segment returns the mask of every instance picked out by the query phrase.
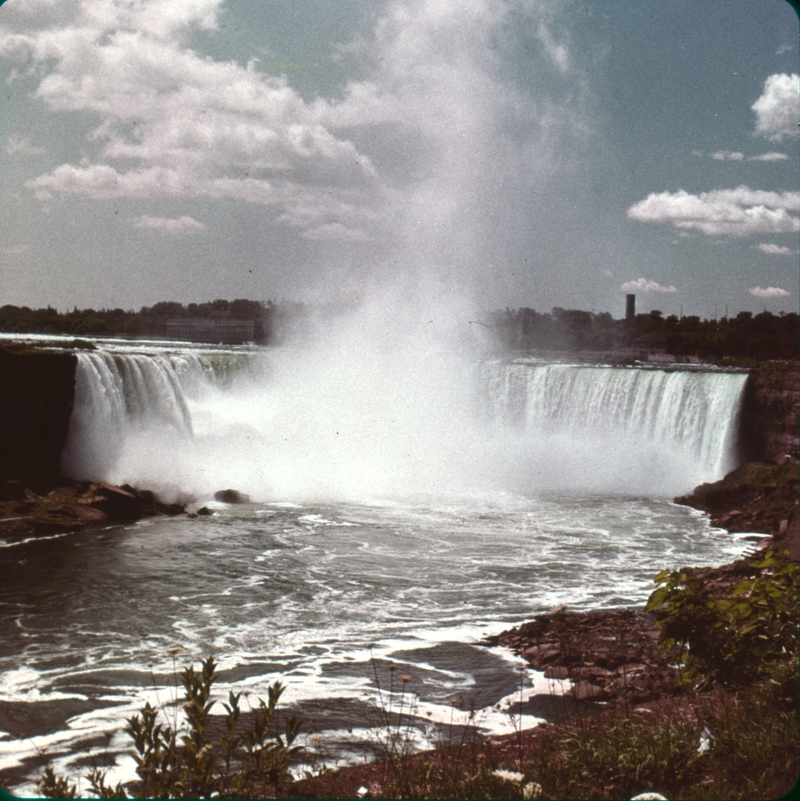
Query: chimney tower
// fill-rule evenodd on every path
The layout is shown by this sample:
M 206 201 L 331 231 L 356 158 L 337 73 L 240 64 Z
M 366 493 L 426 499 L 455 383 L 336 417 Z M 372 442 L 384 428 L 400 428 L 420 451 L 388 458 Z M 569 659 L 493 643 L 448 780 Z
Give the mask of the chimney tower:
M 635 319 L 635 294 L 626 294 L 626 321 L 630 322 Z

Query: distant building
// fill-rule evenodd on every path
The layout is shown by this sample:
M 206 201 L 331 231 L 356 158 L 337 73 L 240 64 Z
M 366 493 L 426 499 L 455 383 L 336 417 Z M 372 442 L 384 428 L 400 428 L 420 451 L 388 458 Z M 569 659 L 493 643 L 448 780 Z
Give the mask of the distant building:
M 254 341 L 254 322 L 250 320 L 243 320 L 228 318 L 215 317 L 211 318 L 177 318 L 166 320 L 166 338 L 196 342 L 234 344 Z
M 635 318 L 635 294 L 626 294 L 626 321 L 633 321 Z

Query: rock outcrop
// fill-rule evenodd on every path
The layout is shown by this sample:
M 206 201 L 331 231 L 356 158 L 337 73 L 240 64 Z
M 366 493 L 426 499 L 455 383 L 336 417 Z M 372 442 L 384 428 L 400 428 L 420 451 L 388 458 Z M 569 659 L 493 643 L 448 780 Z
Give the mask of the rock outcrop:
M 179 504 L 167 504 L 160 502 L 149 490 L 138 490 L 128 485 L 117 487 L 103 483 L 75 482 L 56 487 L 42 496 L 16 481 L 8 480 L 0 484 L 0 535 L 27 536 L 76 531 L 92 526 L 105 525 L 117 522 L 134 521 L 146 516 L 182 514 L 186 508 Z
M 215 492 L 214 499 L 219 502 L 223 502 L 229 504 L 238 504 L 249 503 L 250 499 L 249 495 L 240 492 L 234 489 L 226 489 Z
M 768 362 L 751 372 L 746 387 L 740 427 L 742 455 L 744 460 L 782 463 L 789 459 L 797 460 L 800 455 L 800 439 L 798 427 L 800 423 L 800 381 L 797 362 Z
M 719 481 L 700 485 L 689 495 L 674 498 L 675 502 L 708 512 L 713 526 L 724 528 L 731 532 L 754 532 L 772 536 L 779 539 L 786 534 L 789 521 L 796 511 L 800 486 L 800 469 L 797 464 L 787 464 L 745 463 Z
M 571 695 L 577 701 L 605 701 L 622 697 L 633 704 L 673 695 L 679 691 L 679 674 L 675 666 L 675 655 L 663 652 L 658 647 L 658 630 L 652 617 L 637 608 L 579 613 L 560 610 L 538 616 L 533 620 L 489 640 L 489 644 L 500 644 L 511 648 L 522 656 L 532 668 L 544 671 L 545 678 L 570 679 L 573 685 Z

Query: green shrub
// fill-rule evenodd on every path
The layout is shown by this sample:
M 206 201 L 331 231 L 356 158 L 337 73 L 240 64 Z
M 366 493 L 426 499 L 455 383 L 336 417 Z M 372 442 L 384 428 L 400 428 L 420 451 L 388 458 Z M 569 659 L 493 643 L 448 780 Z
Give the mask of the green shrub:
M 778 798 L 787 794 L 797 781 L 800 756 L 798 741 L 798 679 L 796 658 L 775 661 L 765 671 L 763 678 L 747 689 L 722 695 L 716 702 L 706 703 L 701 711 L 705 725 L 712 736 L 710 748 L 704 758 L 706 770 L 713 781 L 698 786 L 693 797 L 713 799 L 726 798 L 760 799 Z
M 714 686 L 742 686 L 756 681 L 774 661 L 798 657 L 798 565 L 769 550 L 760 561 L 752 563 L 752 567 L 761 571 L 757 576 L 739 582 L 725 598 L 713 598 L 706 583 L 693 568 L 660 572 L 654 580 L 660 587 L 651 594 L 645 609 L 655 614 L 660 630 L 659 641 L 666 648 L 678 647 L 686 677 L 698 689 Z
M 210 714 L 215 702 L 211 698 L 211 690 L 216 677 L 216 666 L 212 656 L 202 662 L 200 672 L 188 665 L 179 675 L 185 697 L 180 709 L 186 719 L 178 725 L 177 710 L 171 727 L 164 712 L 146 703 L 137 715 L 129 719 L 126 731 L 133 740 L 139 780 L 127 787 L 118 784 L 113 788 L 105 783 L 106 771 L 95 769 L 86 776 L 93 794 L 103 798 L 164 798 L 249 797 L 263 795 L 268 787 L 279 787 L 291 780 L 290 763 L 300 747 L 293 744 L 300 730 L 301 720 L 294 716 L 286 719 L 282 734 L 277 727 L 276 708 L 284 688 L 279 681 L 269 687 L 267 703 L 260 699 L 257 706 L 250 710 L 249 726 L 240 732 L 241 694 L 229 693 L 222 725 L 215 725 Z M 41 795 L 53 798 L 75 797 L 77 789 L 48 766 L 38 785 Z M 216 728 L 216 738 L 210 735 Z

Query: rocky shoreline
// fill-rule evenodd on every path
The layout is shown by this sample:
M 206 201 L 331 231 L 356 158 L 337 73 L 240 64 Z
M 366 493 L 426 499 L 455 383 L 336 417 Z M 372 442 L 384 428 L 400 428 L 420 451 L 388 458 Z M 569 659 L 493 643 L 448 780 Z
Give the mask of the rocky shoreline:
M 150 490 L 139 490 L 127 485 L 119 487 L 104 483 L 94 483 L 86 481 L 66 482 L 42 494 L 38 494 L 18 481 L 6 480 L 0 484 L 0 535 L 25 536 L 39 536 L 78 531 L 86 528 L 133 521 L 149 516 L 183 514 L 186 510 L 184 505 L 162 503 Z
M 571 695 L 575 701 L 642 703 L 675 696 L 680 690 L 679 673 L 675 665 L 675 655 L 662 651 L 657 644 L 659 631 L 654 616 L 641 609 L 575 612 L 559 608 L 487 640 L 487 645 L 501 645 L 512 649 L 533 668 L 554 679 L 571 679 Z M 753 554 L 729 564 L 696 570 L 696 575 L 706 581 L 710 593 L 715 597 L 724 597 L 742 579 L 756 576 L 760 571 L 755 565 L 767 550 L 777 550 L 798 561 L 798 467 L 796 463 L 780 465 L 748 463 L 731 472 L 720 481 L 699 486 L 691 495 L 675 498 L 675 502 L 706 511 L 710 515 L 712 525 L 726 528 L 730 531 L 765 535 L 755 544 Z
M 563 703 L 554 706 L 553 699 L 531 698 L 528 703 L 536 715 L 545 717 L 547 724 L 512 735 L 492 738 L 482 745 L 487 759 L 514 761 L 533 758 L 568 715 L 588 705 L 605 715 L 626 715 L 640 720 L 666 714 L 675 719 L 692 716 L 691 705 L 681 687 L 674 653 L 664 652 L 658 646 L 659 631 L 654 616 L 638 608 L 569 613 L 563 606 L 483 642 L 487 647 L 504 646 L 513 650 L 533 669 L 543 671 L 546 678 L 570 680 L 572 686 Z M 763 534 L 749 556 L 725 565 L 695 570 L 714 597 L 724 597 L 740 580 L 759 574 L 756 564 L 767 550 L 778 550 L 797 561 L 798 525 L 798 467 L 796 462 L 783 465 L 756 463 L 744 464 L 717 483 L 699 486 L 691 495 L 675 498 L 675 502 L 707 511 L 715 527 L 730 521 L 729 531 Z M 370 797 L 378 794 L 390 773 L 389 762 L 376 762 L 333 770 L 297 782 L 282 791 L 290 796 L 306 798 L 343 797 Z M 414 755 L 410 758 L 420 771 L 434 761 L 447 762 L 446 748 L 442 753 Z M 711 706 L 718 701 L 718 690 L 709 691 L 707 701 Z M 551 721 L 548 709 L 561 710 Z

